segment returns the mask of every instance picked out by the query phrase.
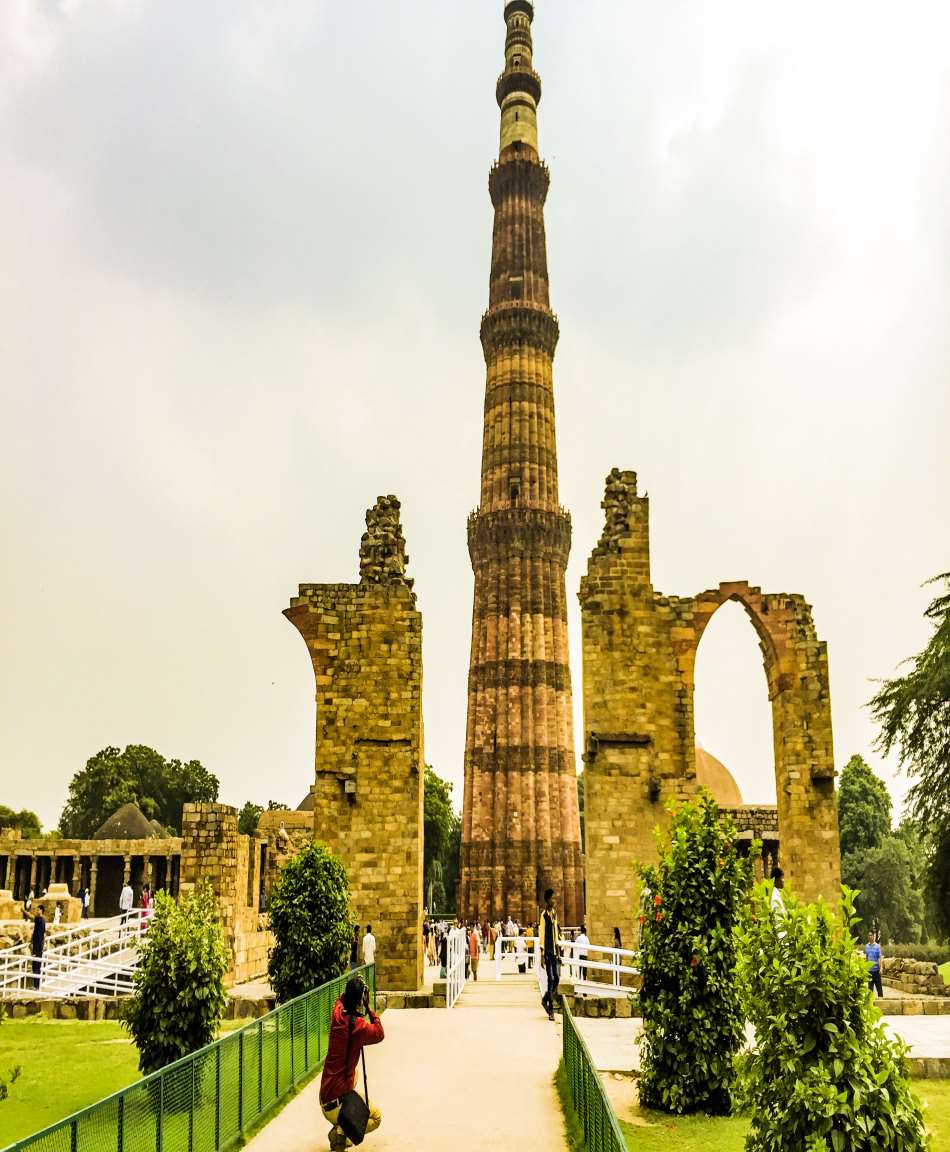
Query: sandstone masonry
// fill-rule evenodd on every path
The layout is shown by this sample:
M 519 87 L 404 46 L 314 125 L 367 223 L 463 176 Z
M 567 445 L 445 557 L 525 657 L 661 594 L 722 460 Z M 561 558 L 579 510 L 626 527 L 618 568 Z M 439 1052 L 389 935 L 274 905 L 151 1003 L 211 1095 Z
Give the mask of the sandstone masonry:
M 723 603 L 734 599 L 743 605 L 759 637 L 772 706 L 777 790 L 777 844 L 787 881 L 801 899 L 837 902 L 840 870 L 826 645 L 816 635 L 810 607 L 800 595 L 766 594 L 744 582 L 728 583 L 691 598 L 668 596 L 654 591 L 650 576 L 648 498 L 637 494 L 636 473 L 614 470 L 608 478 L 604 503 L 606 524 L 581 584 L 584 683 L 587 924 L 592 939 L 609 939 L 612 927 L 620 925 L 625 941 L 636 939 L 634 927 L 640 887 L 635 864 L 655 861 L 654 827 L 667 825 L 669 802 L 690 799 L 696 792 L 693 692 L 696 651 L 708 621 Z M 767 808 L 744 822 L 750 832 L 773 832 Z
M 367 529 L 360 546 L 360 584 L 302 585 L 285 614 L 308 644 L 316 682 L 316 737 L 313 835 L 342 858 L 349 879 L 354 916 L 364 928 L 370 922 L 378 941 L 377 964 L 379 988 L 415 992 L 423 981 L 421 956 L 424 756 L 422 709 L 422 621 L 405 568 L 408 559 L 399 521 L 399 502 L 392 496 L 382 497 L 367 514 Z

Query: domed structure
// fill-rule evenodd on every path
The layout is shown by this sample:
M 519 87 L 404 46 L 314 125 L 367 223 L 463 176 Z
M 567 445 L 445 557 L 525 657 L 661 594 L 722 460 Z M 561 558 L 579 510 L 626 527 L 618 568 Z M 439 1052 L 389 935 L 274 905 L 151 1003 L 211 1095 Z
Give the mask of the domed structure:
M 162 826 L 155 818 L 148 822 L 158 838 L 169 838 L 170 834 L 167 829 Z
M 312 786 L 306 795 L 298 805 L 296 811 L 301 812 L 310 812 L 314 811 L 315 804 L 314 795 L 314 789 Z
M 709 791 L 719 806 L 738 806 L 744 803 L 740 790 L 732 775 L 723 763 L 697 744 L 696 749 L 696 771 L 697 783 Z
M 101 840 L 129 840 L 158 839 L 159 835 L 135 803 L 128 803 L 123 805 L 107 819 L 95 834 L 94 839 Z

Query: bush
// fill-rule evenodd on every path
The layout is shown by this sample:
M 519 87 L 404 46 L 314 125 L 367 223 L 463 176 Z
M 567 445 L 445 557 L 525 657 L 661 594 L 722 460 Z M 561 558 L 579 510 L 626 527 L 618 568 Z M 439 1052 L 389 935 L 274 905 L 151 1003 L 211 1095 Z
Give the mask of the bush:
M 934 963 L 941 965 L 950 960 L 950 945 L 932 944 L 882 944 L 884 958 L 902 958 Z
M 349 916 L 349 890 L 345 870 L 339 859 L 323 844 L 311 843 L 284 866 L 272 890 L 269 905 L 270 925 L 276 939 L 267 962 L 271 986 L 279 1002 L 286 1002 L 340 975 L 346 970 L 352 931 Z
M 135 992 L 123 1019 L 139 1050 L 139 1067 L 143 1074 L 151 1073 L 215 1041 L 227 1001 L 224 979 L 228 966 L 228 953 L 219 927 L 217 900 L 207 881 L 190 894 L 183 895 L 177 902 L 164 891 L 157 892 L 148 930 L 141 943 L 141 960 L 135 975 Z
M 702 1111 L 718 1115 L 729 1113 L 734 1075 L 733 1058 L 743 1040 L 743 1020 L 734 983 L 735 953 L 734 929 L 740 905 L 748 898 L 749 864 L 737 855 L 733 822 L 722 819 L 714 800 L 704 791 L 697 800 L 674 811 L 667 848 L 658 837 L 662 859 L 657 867 L 640 869 L 650 893 L 645 907 L 641 951 L 642 988 L 640 994 L 643 1022 L 639 1096 L 644 1107 L 680 1114 Z
M 927 1147 L 920 1105 L 909 1089 L 903 1041 L 888 1037 L 869 991 L 866 964 L 854 951 L 849 931 L 855 919 L 852 891 L 845 889 L 841 904 L 842 924 L 837 924 L 826 904 L 799 905 L 786 889 L 784 895 L 786 914 L 772 918 L 769 883 L 759 884 L 741 926 L 738 977 L 743 1010 L 756 1031 L 756 1049 L 740 1057 L 739 1102 L 752 1108 L 751 1124 L 745 1147 L 750 1152 L 884 1152 L 889 1149 L 916 1152 Z

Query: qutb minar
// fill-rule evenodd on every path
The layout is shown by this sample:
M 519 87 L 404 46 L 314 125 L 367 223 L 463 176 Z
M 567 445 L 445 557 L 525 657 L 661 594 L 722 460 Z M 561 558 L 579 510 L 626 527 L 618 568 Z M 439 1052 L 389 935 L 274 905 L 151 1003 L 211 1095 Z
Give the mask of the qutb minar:
M 536 919 L 544 888 L 553 886 L 564 924 L 578 924 L 583 914 L 583 872 L 574 749 L 565 578 L 571 539 L 571 518 L 559 504 L 552 363 L 560 329 L 550 306 L 543 210 L 550 178 L 538 152 L 537 109 L 541 94 L 540 78 L 532 68 L 532 2 L 512 0 L 503 9 L 506 24 L 505 67 L 495 89 L 501 112 L 500 152 L 488 183 L 495 210 L 489 304 L 481 325 L 481 340 L 487 367 L 480 504 L 468 521 L 468 540 L 475 581 L 468 702 L 461 857 L 460 915 L 474 920 L 510 914 L 524 924 Z

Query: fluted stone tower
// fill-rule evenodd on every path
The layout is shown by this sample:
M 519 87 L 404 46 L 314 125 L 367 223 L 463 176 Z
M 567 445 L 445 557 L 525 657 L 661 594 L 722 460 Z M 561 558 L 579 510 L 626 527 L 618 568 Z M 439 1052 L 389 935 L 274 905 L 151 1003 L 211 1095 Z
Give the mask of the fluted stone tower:
M 467 917 L 495 917 L 510 913 L 525 924 L 536 916 L 544 887 L 553 886 L 564 924 L 578 924 L 583 913 L 583 874 L 573 738 L 571 680 L 569 674 L 565 577 L 571 538 L 570 516 L 559 506 L 552 367 L 559 327 L 550 306 L 543 211 L 550 176 L 538 153 L 537 111 L 542 85 L 532 66 L 532 2 L 510 0 L 503 9 L 507 28 L 505 67 L 495 90 L 501 111 L 500 153 L 488 184 L 495 211 L 489 307 L 481 322 L 481 340 L 487 367 L 480 506 L 468 521 L 468 540 L 475 581 L 466 742 L 461 868 L 460 913 Z

